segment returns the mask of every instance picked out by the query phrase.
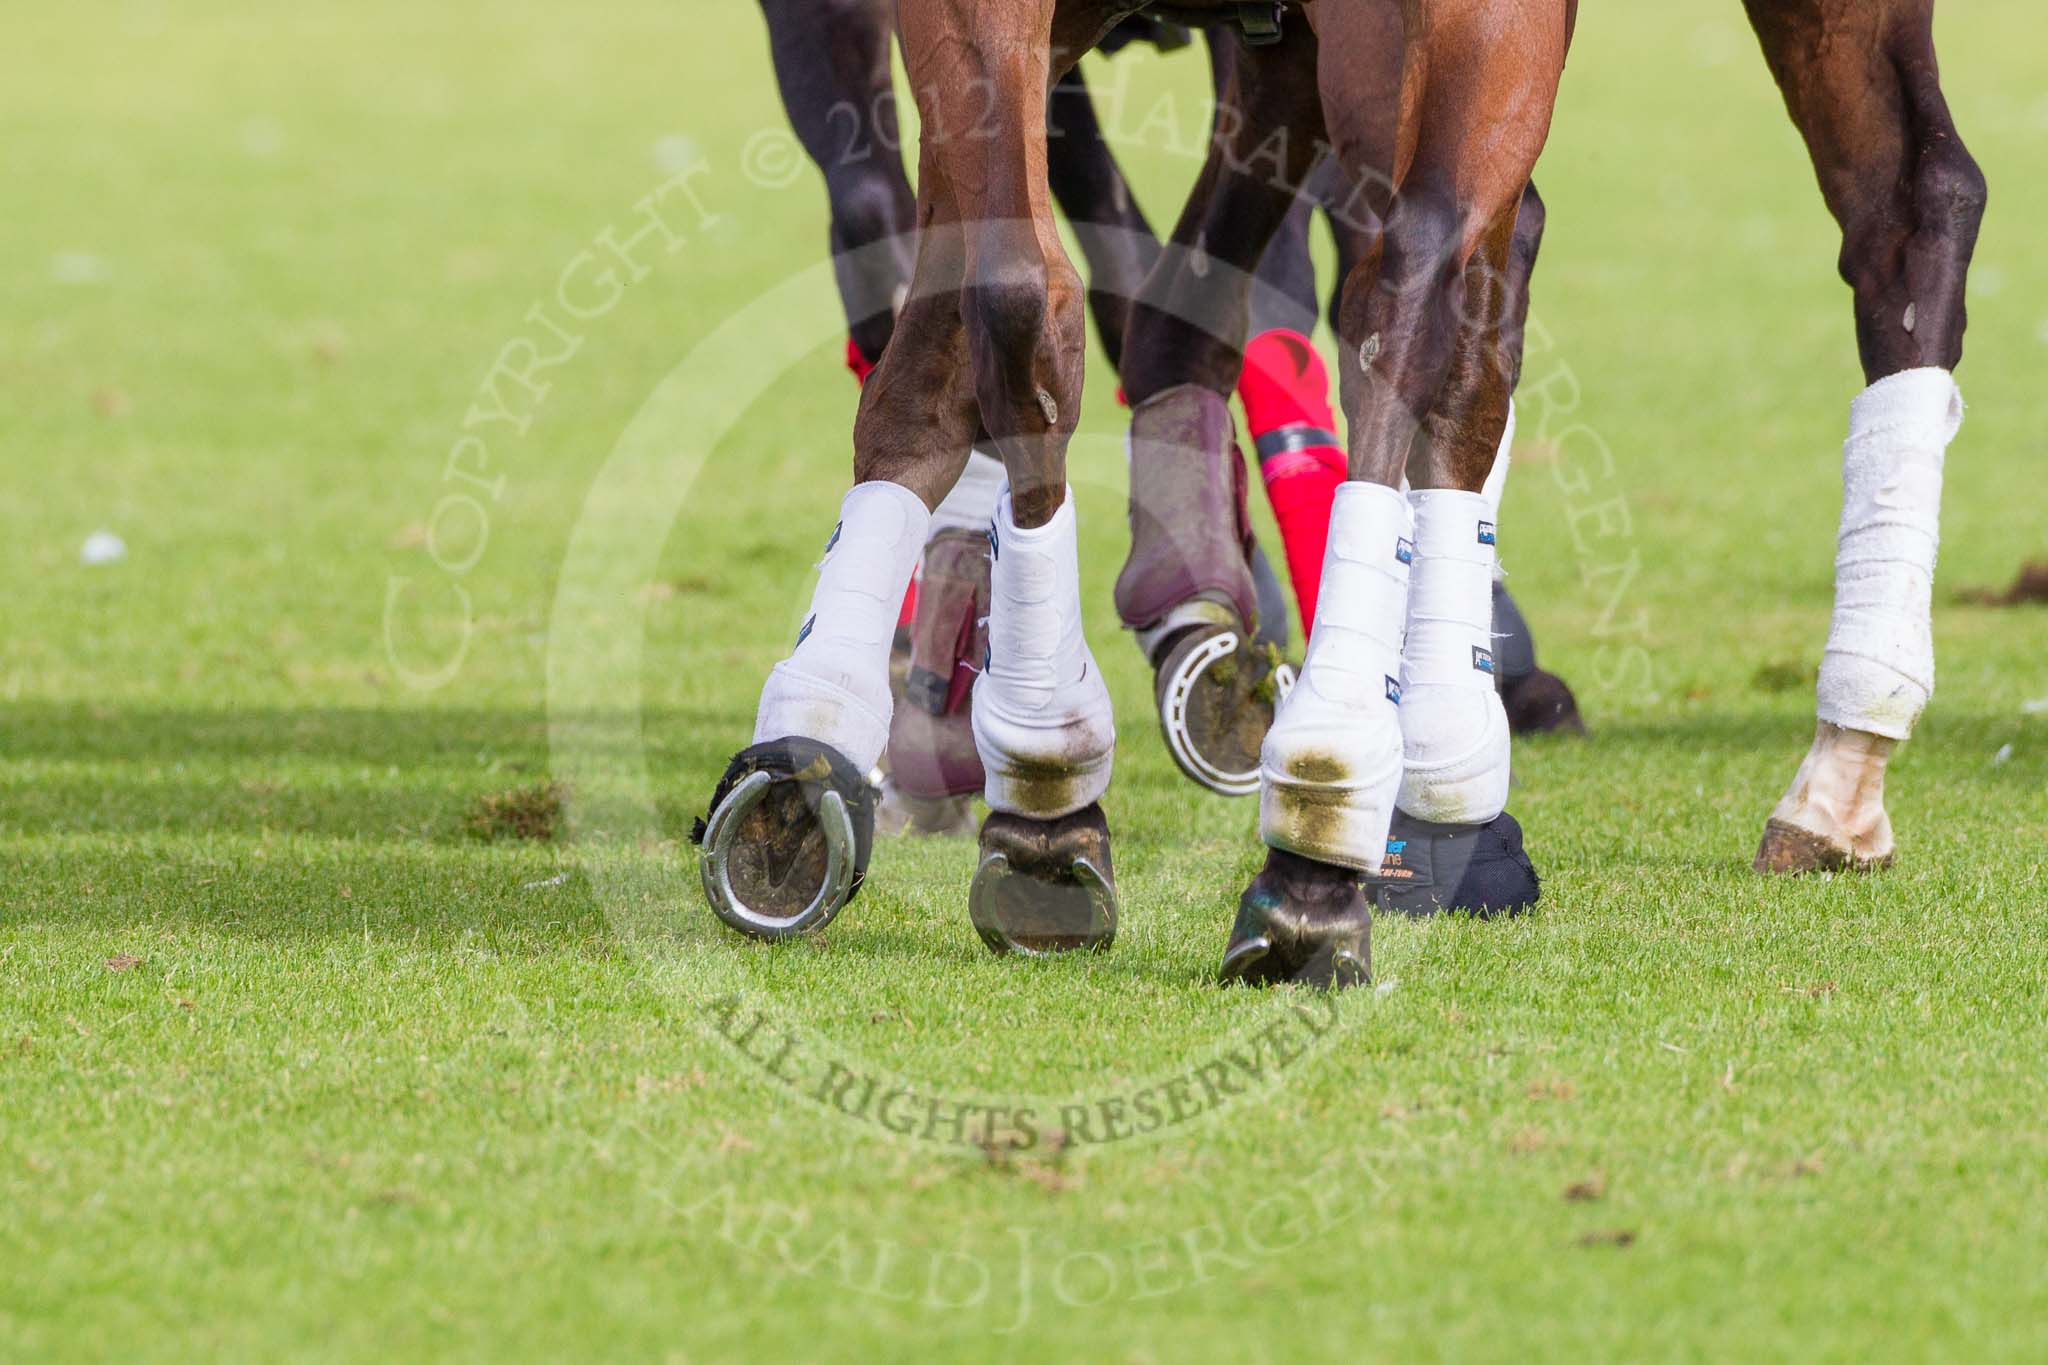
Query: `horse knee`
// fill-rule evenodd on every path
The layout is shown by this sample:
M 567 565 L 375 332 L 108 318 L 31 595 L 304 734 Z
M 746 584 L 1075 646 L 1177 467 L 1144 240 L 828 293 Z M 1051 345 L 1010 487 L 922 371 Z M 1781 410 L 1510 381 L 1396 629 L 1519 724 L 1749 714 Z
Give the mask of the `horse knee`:
M 1988 199 L 1988 183 L 1978 163 L 1952 134 L 1931 144 L 1922 155 L 1913 180 L 1913 198 L 1919 232 L 1949 245 L 1964 259 L 1973 251 Z
M 1388 218 L 1381 267 L 1381 279 L 1398 291 L 1451 283 L 1461 272 L 1470 247 L 1464 219 L 1451 199 L 1427 192 L 1408 192 L 1398 201 Z
M 1539 252 L 1547 223 L 1547 207 L 1532 181 L 1525 189 L 1521 199 L 1512 246 L 1514 258 L 1531 268 Z
M 1036 350 L 1045 332 L 1050 300 L 1043 271 L 1031 271 L 1032 278 L 1010 278 L 970 286 L 966 311 L 970 331 L 976 339 L 978 350 L 1006 368 L 1018 358 L 1028 359 Z
M 1073 429 L 1085 326 L 1079 280 L 1074 271 L 1012 257 L 1005 261 L 1001 276 L 969 285 L 963 307 L 984 417 L 997 437 Z
M 834 177 L 830 190 L 832 227 L 836 246 L 842 250 L 857 250 L 900 235 L 907 237 L 914 229 L 915 212 L 907 182 L 899 180 L 895 183 L 878 170 L 855 175 Z
M 1917 254 L 1932 253 L 1934 260 L 1958 272 L 1971 259 L 1988 199 L 1988 183 L 1979 165 L 1952 133 L 1929 144 L 1903 177 L 1903 193 L 1891 178 L 1844 217 L 1840 275 L 1860 296 L 1881 299 L 1906 284 L 1908 246 Z

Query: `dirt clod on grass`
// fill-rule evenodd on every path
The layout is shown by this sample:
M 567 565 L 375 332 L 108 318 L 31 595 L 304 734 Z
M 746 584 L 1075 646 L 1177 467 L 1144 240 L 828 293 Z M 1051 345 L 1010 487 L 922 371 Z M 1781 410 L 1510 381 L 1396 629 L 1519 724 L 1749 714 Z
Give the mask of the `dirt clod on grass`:
M 1065 1158 L 1071 1139 L 1065 1129 L 1051 1128 L 1036 1132 L 1004 1128 L 985 1134 L 977 1143 L 986 1162 L 986 1169 L 1014 1176 L 1035 1184 L 1048 1193 L 1063 1193 L 1078 1184 L 1078 1177 L 1067 1168 Z
M 1579 1239 L 1579 1245 L 1587 1247 L 1611 1247 L 1619 1249 L 1632 1246 L 1637 1237 L 1633 1230 L 1622 1228 L 1592 1230 L 1583 1234 Z
M 555 839 L 560 829 L 567 792 L 562 784 L 542 781 L 475 798 L 464 817 L 464 830 L 469 837 L 486 843 L 507 839 L 549 843 Z
M 1753 690 L 1771 694 L 1780 694 L 1812 686 L 1817 681 L 1818 671 L 1814 666 L 1786 661 L 1771 661 L 1760 666 L 1752 677 L 1751 684 Z
M 1986 589 L 1967 589 L 1959 593 L 1957 600 L 1965 604 L 2001 607 L 2010 607 L 2031 604 L 2048 604 L 2048 560 L 2036 560 L 2028 562 L 2021 568 L 2010 587 L 2001 593 Z
M 111 972 L 125 972 L 142 963 L 144 959 L 140 956 L 124 952 L 111 956 L 105 960 L 105 967 Z

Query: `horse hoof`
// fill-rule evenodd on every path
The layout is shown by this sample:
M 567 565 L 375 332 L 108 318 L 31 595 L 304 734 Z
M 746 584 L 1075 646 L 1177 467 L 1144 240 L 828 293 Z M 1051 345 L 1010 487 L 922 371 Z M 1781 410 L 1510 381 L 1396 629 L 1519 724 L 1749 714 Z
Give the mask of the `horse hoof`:
M 1559 676 L 1538 669 L 1533 673 L 1505 682 L 1500 691 L 1513 736 L 1549 733 L 1584 735 L 1587 729 L 1571 689 Z
M 1269 985 L 1295 983 L 1326 989 L 1343 989 L 1368 983 L 1371 970 L 1371 902 L 1354 871 L 1270 849 L 1266 866 L 1243 894 L 1218 976 L 1221 984 Z
M 842 754 L 816 741 L 793 737 L 749 747 L 734 758 L 716 789 L 709 818 L 699 822 L 692 839 L 701 846 L 700 881 L 712 911 L 725 924 L 753 938 L 772 942 L 821 929 L 858 893 L 869 860 L 875 824 L 875 792 Z
M 970 918 L 978 934 L 993 953 L 1038 956 L 1083 949 L 1106 949 L 1115 937 L 1118 910 L 1106 817 L 1098 803 L 1054 821 L 1037 821 L 1002 813 L 991 813 L 980 832 L 981 860 L 970 890 Z
M 1249 796 L 1259 791 L 1261 747 L 1281 702 L 1297 676 L 1272 645 L 1246 640 L 1242 631 L 1206 626 L 1183 632 L 1158 664 L 1155 685 L 1156 700 L 1169 751 L 1182 772 L 1202 787 L 1225 796 Z
M 1850 848 L 1811 831 L 1773 817 L 1768 822 L 1752 869 L 1760 873 L 1794 875 L 1818 872 L 1882 870 L 1892 864 L 1895 856 L 1889 852 L 1875 858 L 1859 856 Z

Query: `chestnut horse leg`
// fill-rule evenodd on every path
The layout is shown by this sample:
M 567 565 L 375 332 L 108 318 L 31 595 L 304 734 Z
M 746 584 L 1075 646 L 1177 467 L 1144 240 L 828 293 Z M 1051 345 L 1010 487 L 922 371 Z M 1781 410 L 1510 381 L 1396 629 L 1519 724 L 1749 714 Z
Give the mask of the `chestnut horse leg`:
M 952 202 L 961 231 L 963 286 L 959 295 L 971 385 L 982 423 L 1009 476 L 993 520 L 987 664 L 974 686 L 972 718 L 991 814 L 981 830 L 981 862 L 968 898 L 974 926 L 992 950 L 1034 953 L 1107 945 L 1114 935 L 1116 906 L 1106 818 L 1099 803 L 1109 784 L 1115 730 L 1109 693 L 1082 634 L 1076 513 L 1066 475 L 1066 451 L 1078 418 L 1085 356 L 1085 307 L 1082 285 L 1055 228 L 1046 171 L 1048 93 L 1066 65 L 1100 36 L 1107 16 L 1057 16 L 1054 0 L 988 6 L 960 0 L 901 0 L 899 18 L 906 63 L 924 124 L 919 177 L 926 193 Z
M 791 654 L 772 671 L 759 701 L 753 743 L 733 759 L 714 793 L 711 814 L 700 830 L 702 886 L 716 915 L 753 937 L 778 940 L 827 925 L 859 889 L 872 848 L 877 793 L 868 780 L 889 738 L 892 709 L 888 662 L 900 601 L 926 544 L 934 510 L 959 479 L 979 423 L 960 308 L 967 258 L 958 212 L 943 180 L 923 186 L 914 273 L 890 342 L 864 386 L 854 434 L 854 481 L 828 539 L 813 600 Z
M 1167 251 L 1133 305 L 1122 377 L 1133 410 L 1130 434 L 1131 551 L 1116 586 L 1116 606 L 1156 669 L 1156 700 L 1170 752 L 1189 777 L 1222 794 L 1248 794 L 1257 788 L 1257 750 L 1280 692 L 1291 676 L 1253 635 L 1260 621 L 1245 500 L 1249 476 L 1237 447 L 1227 397 L 1238 381 L 1258 267 L 1323 146 L 1321 110 L 1314 86 L 1314 39 L 1305 22 L 1295 18 L 1276 45 L 1251 51 L 1236 36 L 1212 35 L 1224 84 L 1210 152 Z
M 1869 388 L 1854 401 L 1843 459 L 1844 501 L 1838 544 L 1834 617 L 1819 675 L 1816 741 L 1769 820 L 1754 865 L 1761 872 L 1881 867 L 1894 857 L 1894 837 L 1882 798 L 1889 754 L 1911 731 L 1933 688 L 1931 597 L 1944 452 L 1961 424 L 1962 404 L 1952 373 L 1960 360 L 1965 326 L 1965 280 L 1986 198 L 1985 179 L 1958 137 L 1940 88 L 1932 35 L 1932 0 L 1746 0 L 1749 14 L 1792 117 L 1808 144 L 1827 205 L 1843 230 L 1840 270 L 1853 290 L 1858 345 Z
M 889 0 L 829 0 L 822 4 L 762 0 L 779 85 L 791 123 L 826 182 L 831 214 L 830 246 L 849 327 L 848 365 L 863 382 L 885 350 L 909 285 L 914 256 L 916 198 L 903 165 L 890 61 L 895 19 Z M 941 834 L 973 830 L 971 800 L 985 781 L 972 741 L 966 683 L 982 664 L 988 576 L 986 533 L 1004 477 L 999 460 L 977 451 L 960 481 L 935 510 L 917 591 L 906 599 L 916 613 L 899 627 L 892 667 L 896 695 L 877 821 L 882 830 Z M 1102 135 L 1078 68 L 1063 79 L 1050 111 L 1053 128 L 1048 162 L 1054 191 L 1077 230 L 1091 277 L 1090 306 L 1113 363 L 1119 352 L 1128 304 L 1159 248 Z
M 1506 424 L 1511 371 L 1496 359 L 1506 292 L 1501 286 L 1522 195 L 1547 134 L 1573 13 L 1569 1 L 1504 10 L 1483 0 L 1376 0 L 1318 13 L 1321 87 L 1334 144 L 1371 214 L 1385 225 L 1378 246 L 1346 278 L 1339 325 L 1351 477 L 1335 496 L 1320 606 L 1301 680 L 1283 704 L 1262 752 L 1261 832 L 1270 850 L 1266 866 L 1245 892 L 1221 972 L 1225 979 L 1353 984 L 1370 975 L 1370 906 L 1357 874 L 1379 874 L 1404 770 L 1403 678 L 1457 694 L 1457 710 L 1499 709 L 1476 653 L 1490 622 L 1491 534 L 1475 508 Z M 1410 563 L 1442 560 L 1427 601 L 1433 628 L 1404 666 L 1402 636 L 1410 632 Z M 1498 776 L 1486 767 L 1462 774 L 1455 793 L 1461 817 L 1491 819 Z M 1413 503 L 1397 489 L 1404 472 L 1417 485 Z M 1360 94 L 1400 89 L 1398 104 Z

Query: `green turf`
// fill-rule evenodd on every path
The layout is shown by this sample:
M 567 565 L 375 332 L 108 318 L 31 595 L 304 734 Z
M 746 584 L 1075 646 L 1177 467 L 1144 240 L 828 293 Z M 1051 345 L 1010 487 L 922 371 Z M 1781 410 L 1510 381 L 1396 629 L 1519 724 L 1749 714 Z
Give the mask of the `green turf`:
M 763 951 L 712 931 L 682 838 L 793 628 L 847 469 L 850 408 L 814 176 L 778 183 L 779 114 L 752 5 L 357 4 L 281 8 L 85 4 L 12 15 L 0 71 L 0 317 L 7 492 L 0 517 L 0 1359 L 1360 1360 L 2041 1358 L 2048 1353 L 2048 969 L 2048 725 L 2042 615 L 1955 605 L 2044 547 L 2038 479 L 2048 341 L 2048 131 L 2037 7 L 2018 0 L 1943 5 L 1950 101 L 1993 186 L 1962 380 L 1974 410 L 1951 460 L 1937 623 L 1942 688 L 1892 782 L 1901 864 L 1883 877 L 1764 883 L 1745 871 L 1762 819 L 1804 746 L 1828 602 L 1838 444 L 1857 374 L 1833 232 L 1733 0 L 1587 7 L 1542 182 L 1552 207 L 1504 551 L 1549 663 L 1578 685 L 1596 736 L 1522 748 L 1513 803 L 1547 876 L 1545 908 L 1516 925 L 1383 926 L 1376 989 L 1321 1006 L 1209 987 L 1235 894 L 1257 861 L 1252 806 L 1198 798 L 1174 773 L 1148 720 L 1149 680 L 1108 601 L 1122 547 L 1120 422 L 1098 369 L 1077 448 L 1090 627 L 1125 721 L 1112 798 L 1126 932 L 1102 959 L 1030 965 L 987 958 L 963 911 L 971 845 L 883 843 L 864 896 L 820 942 Z M 531 391 L 502 390 L 531 424 L 485 421 L 489 490 L 443 477 L 491 364 L 585 250 L 682 165 L 704 212 L 666 200 L 684 233 Z M 1022 1153 L 908 1139 L 826 1108 L 767 1068 L 787 1029 L 786 1074 L 815 1081 L 835 1064 L 944 1103 L 1030 1104 L 1039 1145 Z M 1133 56 L 1097 75 L 1129 82 L 1110 118 L 1155 218 L 1170 218 L 1201 132 L 1202 63 Z M 1144 1090 L 1308 1037 L 1314 1044 L 1210 1115 L 1109 1144 L 1102 1102 Z M 478 841 L 464 827 L 478 798 L 553 780 L 571 784 L 562 842 Z M 79 543 L 102 525 L 126 537 L 124 563 L 82 567 Z

